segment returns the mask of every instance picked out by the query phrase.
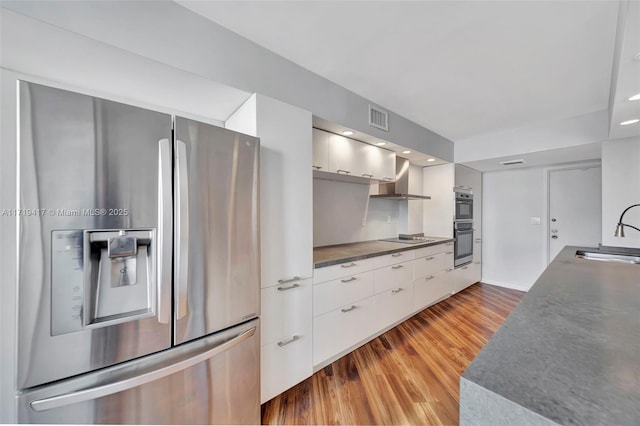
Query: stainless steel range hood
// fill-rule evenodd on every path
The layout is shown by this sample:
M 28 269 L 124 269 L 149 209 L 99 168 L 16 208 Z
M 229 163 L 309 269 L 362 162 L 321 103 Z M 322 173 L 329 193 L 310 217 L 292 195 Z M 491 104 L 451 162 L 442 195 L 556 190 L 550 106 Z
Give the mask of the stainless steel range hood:
M 401 157 L 396 157 L 396 181 L 391 183 L 380 183 L 378 193 L 377 195 L 369 195 L 373 198 L 378 198 L 398 200 L 423 200 L 430 199 L 430 196 L 411 194 L 409 192 L 409 160 Z

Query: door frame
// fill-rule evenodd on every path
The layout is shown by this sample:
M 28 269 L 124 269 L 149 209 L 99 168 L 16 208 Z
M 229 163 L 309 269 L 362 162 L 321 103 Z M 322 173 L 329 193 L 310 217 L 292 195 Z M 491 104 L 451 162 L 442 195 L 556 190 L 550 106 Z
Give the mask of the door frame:
M 555 166 L 544 167 L 543 180 L 543 207 L 544 217 L 542 221 L 542 237 L 544 240 L 544 264 L 548 266 L 551 260 L 550 258 L 550 238 L 549 234 L 550 224 L 550 173 L 560 171 L 576 170 L 594 168 L 601 168 L 601 159 L 588 161 Z

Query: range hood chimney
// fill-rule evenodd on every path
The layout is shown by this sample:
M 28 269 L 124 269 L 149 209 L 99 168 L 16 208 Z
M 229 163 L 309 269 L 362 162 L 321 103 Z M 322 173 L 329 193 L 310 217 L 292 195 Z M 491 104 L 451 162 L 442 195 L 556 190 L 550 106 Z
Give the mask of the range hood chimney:
M 396 178 L 395 182 L 389 183 L 379 183 L 379 191 L 377 195 L 369 195 L 373 198 L 378 198 L 398 200 L 424 200 L 432 198 L 429 196 L 410 194 L 409 191 L 409 169 L 410 165 L 409 160 L 401 157 L 396 157 Z

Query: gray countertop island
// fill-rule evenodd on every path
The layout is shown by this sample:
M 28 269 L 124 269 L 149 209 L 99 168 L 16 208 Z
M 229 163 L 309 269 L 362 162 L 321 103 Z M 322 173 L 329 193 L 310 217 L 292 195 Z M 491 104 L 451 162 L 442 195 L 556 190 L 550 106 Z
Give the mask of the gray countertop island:
M 574 257 L 578 249 L 598 251 L 579 247 L 566 247 L 549 266 L 464 373 L 460 382 L 460 421 L 462 425 L 595 424 L 620 425 L 640 425 L 640 265 L 582 259 Z

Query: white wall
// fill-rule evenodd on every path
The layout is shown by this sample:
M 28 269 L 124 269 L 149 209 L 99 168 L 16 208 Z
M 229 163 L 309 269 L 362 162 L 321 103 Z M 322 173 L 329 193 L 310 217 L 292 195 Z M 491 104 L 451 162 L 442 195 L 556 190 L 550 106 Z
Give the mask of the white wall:
M 530 217 L 544 217 L 544 182 L 544 171 L 540 168 L 530 168 L 511 171 L 487 172 L 483 174 L 482 251 L 482 282 L 523 290 L 528 290 L 546 267 L 545 256 L 545 236 L 542 225 L 530 225 Z
M 426 236 L 453 238 L 454 196 L 453 188 L 455 184 L 455 165 L 451 163 L 441 165 L 423 168 L 423 187 L 424 195 L 428 195 L 432 199 L 424 201 L 423 208 L 423 228 Z
M 313 179 L 313 243 L 314 247 L 395 237 L 398 233 L 399 202 L 395 200 L 373 199 L 369 198 L 370 186 L 365 184 L 350 183 L 323 179 Z
M 424 231 L 423 226 L 423 209 L 424 203 L 428 203 L 430 200 L 403 200 L 398 201 L 399 211 L 399 218 L 398 233 L 409 234 L 421 233 Z M 408 193 L 418 195 L 429 195 L 423 193 L 423 168 L 415 165 L 410 165 L 409 170 L 409 184 Z
M 614 237 L 615 227 L 624 209 L 633 204 L 640 204 L 640 137 L 636 137 L 605 142 L 602 147 L 602 244 L 606 246 L 635 247 L 640 249 L 640 232 L 630 228 L 625 228 L 625 238 Z M 625 214 L 623 222 L 640 228 L 640 207 L 634 207 Z

